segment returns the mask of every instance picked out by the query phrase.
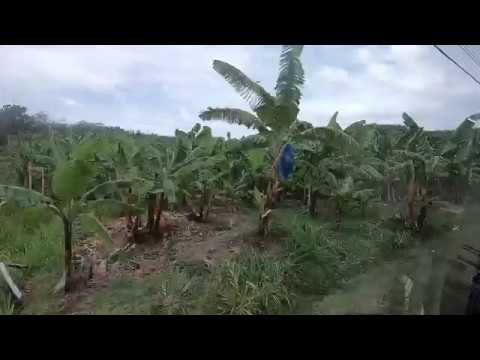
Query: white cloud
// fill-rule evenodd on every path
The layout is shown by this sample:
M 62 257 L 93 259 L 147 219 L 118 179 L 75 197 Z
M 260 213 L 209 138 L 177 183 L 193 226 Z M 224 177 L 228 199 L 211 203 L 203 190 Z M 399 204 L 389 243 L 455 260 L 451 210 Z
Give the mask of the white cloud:
M 187 130 L 200 120 L 197 114 L 209 106 L 229 106 L 249 110 L 248 106 L 235 91 L 211 66 L 214 59 L 226 61 L 239 68 L 269 91 L 273 92 L 278 71 L 279 46 L 196 46 L 0 46 L 0 104 L 14 101 L 26 105 L 32 112 L 46 111 L 55 117 L 65 117 L 71 121 L 86 120 L 162 134 L 173 134 L 176 128 Z M 362 119 L 383 123 L 401 123 L 401 112 L 409 112 L 426 128 L 453 128 L 465 117 L 479 110 L 477 101 L 480 91 L 472 81 L 430 46 L 306 46 L 302 58 L 307 76 L 301 107 L 301 118 L 323 126 L 335 111 L 340 111 L 339 120 L 343 126 Z M 254 132 L 238 126 L 217 122 L 204 122 L 218 135 L 224 135 L 229 131 L 236 137 Z
M 322 66 L 319 71 L 314 74 L 320 81 L 325 81 L 335 83 L 348 83 L 351 79 L 350 75 L 345 69 L 336 67 L 328 66 Z
M 75 106 L 80 104 L 75 100 L 70 98 L 69 98 L 61 97 L 59 100 L 63 103 L 68 106 Z

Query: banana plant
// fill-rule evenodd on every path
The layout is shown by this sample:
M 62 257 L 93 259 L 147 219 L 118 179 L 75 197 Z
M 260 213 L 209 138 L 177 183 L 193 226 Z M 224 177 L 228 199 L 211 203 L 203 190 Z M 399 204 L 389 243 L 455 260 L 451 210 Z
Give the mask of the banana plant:
M 452 191 L 455 195 L 455 202 L 459 203 L 466 192 L 472 185 L 479 182 L 479 178 L 480 142 L 480 136 L 477 123 L 480 118 L 480 114 L 475 114 L 468 117 L 458 126 L 453 135 L 444 146 L 441 153 L 442 157 L 448 161 L 447 170 L 448 174 L 447 177 Z
M 0 202 L 6 203 L 11 200 L 21 208 L 37 206 L 46 208 L 54 212 L 62 220 L 64 227 L 65 267 L 65 290 L 70 291 L 72 283 L 72 246 L 73 224 L 79 221 L 83 226 L 92 228 L 108 243 L 109 235 L 99 220 L 98 216 L 120 217 L 130 213 L 140 213 L 141 208 L 130 205 L 125 201 L 127 192 L 132 186 L 132 181 L 122 180 L 99 182 L 98 180 L 105 171 L 95 158 L 98 153 L 111 151 L 111 145 L 98 137 L 85 140 L 73 147 L 67 158 L 61 157 L 53 172 L 51 188 L 51 196 L 46 196 L 34 191 L 20 187 L 3 185 L 0 188 Z
M 381 176 L 371 164 L 362 164 L 364 153 L 360 144 L 349 132 L 343 130 L 337 121 L 338 111 L 332 117 L 326 127 L 322 127 L 308 128 L 296 133 L 292 136 L 295 146 L 300 153 L 298 165 L 300 169 L 298 174 L 299 182 L 305 186 L 308 197 L 309 214 L 315 217 L 317 197 L 330 197 L 331 191 L 325 191 L 325 187 L 332 186 L 332 184 L 329 180 L 338 176 L 341 178 L 346 176 L 348 173 L 356 177 L 377 178 Z
M 201 221 L 206 221 L 210 212 L 212 201 L 216 193 L 220 191 L 225 181 L 229 175 L 225 144 L 223 140 L 214 138 L 209 127 L 197 124 L 187 136 L 181 134 L 179 138 L 183 148 L 177 148 L 177 159 L 180 150 L 180 164 L 174 175 L 176 182 L 181 186 L 181 190 L 191 203 L 193 219 Z
M 355 185 L 354 178 L 348 175 L 344 178 L 339 179 L 331 172 L 329 172 L 326 180 L 326 184 L 319 188 L 319 192 L 333 203 L 335 209 L 336 221 L 336 229 L 339 230 L 345 213 L 348 208 L 353 205 L 360 205 L 365 208 L 369 201 L 374 198 L 375 192 L 373 189 L 358 189 Z
M 53 211 L 63 223 L 64 233 L 65 263 L 65 292 L 71 291 L 73 285 L 72 256 L 72 246 L 73 225 L 77 218 L 82 226 L 97 233 L 106 243 L 111 243 L 110 235 L 98 218 L 99 215 L 120 216 L 139 209 L 133 209 L 127 204 L 114 198 L 105 198 L 116 194 L 132 185 L 130 182 L 120 181 L 107 182 L 88 189 L 87 185 L 93 173 L 88 164 L 80 160 L 73 160 L 62 165 L 55 171 L 53 181 L 53 197 L 48 197 L 32 190 L 16 186 L 0 185 L 0 206 L 13 201 L 19 208 L 42 207 Z
M 407 187 L 407 220 L 410 226 L 419 230 L 422 226 L 427 213 L 427 208 L 431 205 L 433 197 L 432 187 L 433 183 L 445 174 L 444 170 L 445 162 L 441 156 L 435 154 L 434 148 L 432 146 L 429 137 L 424 131 L 407 113 L 403 114 L 404 123 L 407 129 L 404 134 L 396 143 L 395 148 L 392 152 L 396 158 L 397 162 L 393 170 L 404 170 Z
M 199 114 L 200 118 L 205 121 L 220 120 L 254 129 L 258 131 L 255 137 L 265 142 L 265 151 L 271 162 L 271 170 L 267 186 L 262 190 L 268 198 L 267 207 L 272 206 L 276 199 L 279 186 L 279 180 L 276 176 L 275 162 L 282 148 L 286 143 L 289 133 L 298 121 L 297 117 L 302 94 L 301 89 L 305 80 L 303 67 L 300 59 L 303 49 L 302 45 L 283 45 L 280 57 L 280 67 L 275 89 L 275 95 L 271 94 L 258 83 L 252 80 L 237 68 L 225 62 L 217 60 L 213 61 L 213 69 L 223 77 L 249 104 L 253 113 L 238 108 L 209 108 Z

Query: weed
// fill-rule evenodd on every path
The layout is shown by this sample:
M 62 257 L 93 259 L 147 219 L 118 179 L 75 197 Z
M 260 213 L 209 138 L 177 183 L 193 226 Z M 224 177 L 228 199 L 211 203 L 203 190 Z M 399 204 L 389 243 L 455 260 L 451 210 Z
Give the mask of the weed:
M 246 252 L 236 259 L 225 262 L 213 273 L 208 285 L 206 301 L 210 304 L 205 311 L 212 313 L 244 315 L 265 314 L 279 314 L 293 307 L 293 298 L 287 286 L 287 276 L 290 266 L 288 262 L 271 258 L 252 252 Z
M 98 314 L 109 314 L 114 315 L 135 314 L 139 315 L 156 314 L 162 314 L 166 315 L 175 314 L 188 314 L 193 308 L 193 303 L 194 295 L 197 289 L 197 278 L 188 276 L 185 272 L 176 270 L 171 272 L 167 272 L 140 280 L 128 279 L 119 279 L 113 282 L 108 288 L 97 295 L 95 302 L 95 312 Z
M 29 279 L 30 289 L 29 294 L 25 298 L 25 302 L 20 313 L 29 315 L 58 314 L 62 309 L 63 293 L 56 294 L 52 293 L 54 288 L 60 278 L 60 274 L 53 272 L 50 273 L 38 272 Z
M 375 263 L 388 253 L 392 251 L 392 245 L 379 224 L 362 221 L 355 221 L 345 222 L 340 232 L 334 231 L 331 225 L 312 221 L 301 216 L 295 216 L 285 223 L 285 229 L 287 233 L 285 247 L 289 258 L 293 264 L 293 268 L 295 273 L 294 282 L 297 289 L 305 293 L 325 295 L 335 288 L 339 287 L 350 278 L 366 271 L 369 266 Z
M 4 294 L 1 290 L 3 289 L 0 289 L 0 315 L 13 315 L 15 312 L 15 306 L 12 300 L 10 295 L 8 295 Z

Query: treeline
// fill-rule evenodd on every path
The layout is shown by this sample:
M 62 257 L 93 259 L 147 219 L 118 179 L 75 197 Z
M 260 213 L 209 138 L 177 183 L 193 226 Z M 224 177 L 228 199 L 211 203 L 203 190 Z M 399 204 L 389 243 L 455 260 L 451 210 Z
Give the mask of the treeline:
M 149 137 L 158 139 L 167 144 L 171 144 L 175 141 L 175 137 L 149 134 L 145 134 L 138 131 L 128 131 L 118 127 L 107 126 L 101 123 L 94 123 L 85 121 L 81 121 L 74 124 L 66 124 L 53 119 L 46 112 L 33 113 L 29 113 L 27 107 L 15 104 L 8 104 L 1 107 L 0 112 L 0 146 L 6 145 L 10 139 L 18 136 L 27 137 L 35 135 L 43 135 L 47 136 L 53 129 L 56 134 L 63 136 L 70 134 L 78 136 L 84 136 L 93 132 L 103 134 L 112 134 L 112 133 L 133 135 L 139 137 Z M 454 130 L 437 130 L 435 131 L 425 131 L 429 136 L 433 144 L 440 146 L 453 135 Z M 377 129 L 389 137 L 401 136 L 404 130 L 403 125 L 392 125 L 378 124 Z
M 157 138 L 166 143 L 173 143 L 174 137 L 145 134 L 138 131 L 129 131 L 116 127 L 105 126 L 103 123 L 93 123 L 85 121 L 81 121 L 74 124 L 66 124 L 53 119 L 45 112 L 33 113 L 29 113 L 27 107 L 15 104 L 8 104 L 1 107 L 0 112 L 0 146 L 6 145 L 13 139 L 14 141 L 20 138 L 28 138 L 34 136 L 48 136 L 53 131 L 60 136 L 74 135 L 77 136 L 84 136 L 91 133 L 104 134 L 122 134 L 140 137 L 150 137 Z

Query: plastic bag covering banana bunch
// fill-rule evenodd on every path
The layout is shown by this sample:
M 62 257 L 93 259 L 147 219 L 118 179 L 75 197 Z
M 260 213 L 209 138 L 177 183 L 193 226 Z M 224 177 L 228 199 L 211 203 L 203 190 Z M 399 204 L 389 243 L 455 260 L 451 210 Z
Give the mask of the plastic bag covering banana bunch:
M 293 173 L 294 159 L 294 150 L 292 144 L 286 144 L 283 148 L 280 154 L 277 167 L 278 174 L 281 179 L 285 180 Z

